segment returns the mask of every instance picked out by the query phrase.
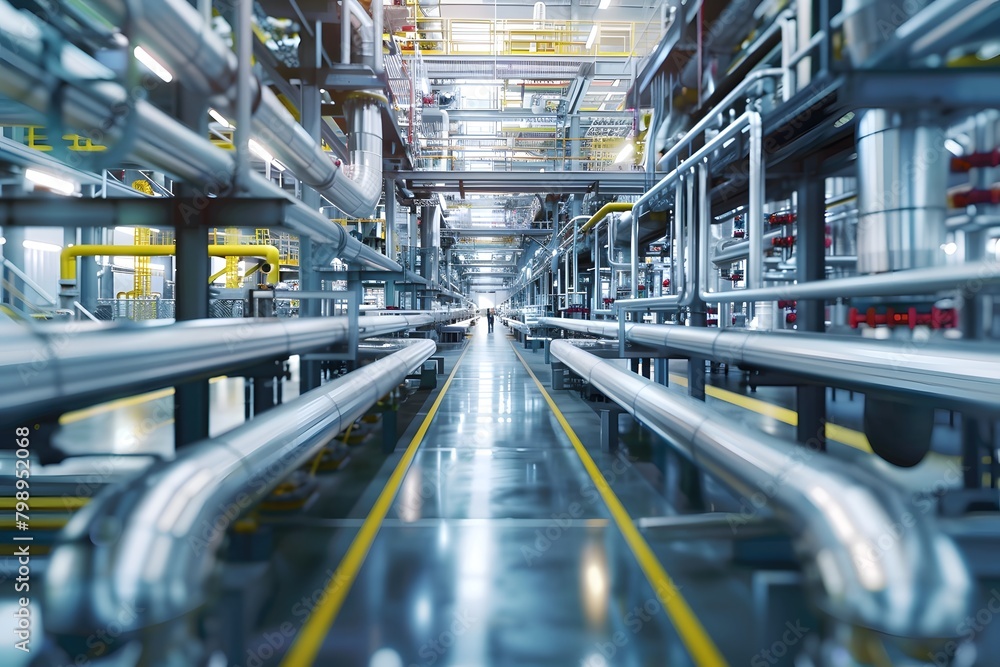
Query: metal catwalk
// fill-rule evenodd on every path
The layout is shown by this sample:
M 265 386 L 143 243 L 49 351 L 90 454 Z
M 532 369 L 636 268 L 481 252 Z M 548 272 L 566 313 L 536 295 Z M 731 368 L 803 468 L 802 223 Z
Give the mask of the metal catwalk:
M 726 664 L 723 656 L 744 653 L 740 638 L 710 637 L 696 615 L 746 612 L 746 589 L 732 572 L 720 579 L 714 553 L 694 547 L 671 556 L 684 572 L 684 580 L 671 580 L 633 519 L 672 513 L 632 462 L 600 451 L 594 412 L 572 396 L 560 397 L 561 410 L 543 390 L 501 328 L 489 335 L 480 326 L 420 427 L 399 444 L 406 450 L 397 466 L 392 459 L 368 491 L 381 495 L 354 519 L 316 520 L 299 535 L 313 544 L 324 541 L 327 529 L 337 527 L 328 549 L 292 556 L 291 569 L 326 570 L 323 594 L 280 601 L 271 609 L 286 610 L 285 620 L 309 608 L 282 665 L 569 665 Z M 693 611 L 686 598 L 697 591 L 700 603 Z M 526 353 L 541 369 L 541 354 Z M 271 619 L 276 629 L 283 620 L 280 612 Z

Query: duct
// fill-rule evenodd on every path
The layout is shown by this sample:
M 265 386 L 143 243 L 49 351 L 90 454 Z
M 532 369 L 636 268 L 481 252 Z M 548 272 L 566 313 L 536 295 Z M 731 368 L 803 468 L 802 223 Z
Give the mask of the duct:
M 125 636 L 183 619 L 207 603 L 216 552 L 226 537 L 226 528 L 234 522 L 233 509 L 240 515 L 261 501 L 279 482 L 308 461 L 339 433 L 406 378 L 409 372 L 430 357 L 437 347 L 425 339 L 266 412 L 217 438 L 205 440 L 181 450 L 173 461 L 159 461 L 128 482 L 107 488 L 69 521 L 52 553 L 43 595 L 46 613 L 45 629 L 73 654 L 84 651 L 84 639 L 100 628 L 119 626 Z M 121 608 L 136 610 L 128 620 L 121 618 Z M 109 535 L 107 526 L 118 527 Z
M 378 104 L 386 99 L 378 93 L 361 93 L 347 101 L 350 166 L 331 160 L 268 87 L 262 86 L 256 77 L 252 77 L 253 116 L 252 123 L 254 133 L 273 155 L 301 181 L 318 190 L 349 216 L 367 218 L 375 208 L 381 193 L 381 117 Z M 184 0 L 136 3 L 125 0 L 89 0 L 89 4 L 111 23 L 135 32 L 133 37 L 148 48 L 185 86 L 207 97 L 216 99 L 223 111 L 231 112 L 235 109 L 237 64 L 236 56 L 202 19 L 197 10 Z M 372 29 L 357 31 L 363 41 L 361 52 L 371 54 L 375 52 Z M 361 134 L 364 139 L 354 140 L 354 134 Z
M 895 637 L 935 639 L 954 638 L 971 601 L 972 578 L 955 544 L 941 533 L 932 517 L 925 517 L 900 534 L 895 523 L 913 512 L 902 492 L 876 475 L 817 453 L 813 461 L 807 451 L 765 434 L 718 419 L 717 413 L 700 401 L 676 393 L 573 346 L 569 341 L 552 341 L 550 353 L 661 436 L 703 470 L 716 477 L 745 498 L 766 497 L 772 510 L 788 527 L 801 560 L 813 601 L 827 615 L 851 626 L 872 629 Z M 879 547 L 886 534 L 898 536 L 890 550 Z
M 776 369 L 819 380 L 834 386 L 917 396 L 933 400 L 938 405 L 971 405 L 996 410 L 1000 407 L 1000 362 L 996 354 L 980 346 L 961 343 L 928 344 L 915 351 L 901 350 L 897 342 L 818 334 L 724 330 L 680 326 L 625 323 L 626 340 L 687 355 L 703 356 L 741 366 Z M 619 322 L 584 322 L 555 318 L 540 318 L 539 324 L 610 338 L 619 337 Z
M 0 327 L 5 344 L 0 352 L 0 423 L 12 423 L 31 415 L 40 415 L 52 411 L 63 412 L 172 385 L 181 380 L 225 374 L 261 361 L 299 354 L 348 341 L 349 317 L 298 320 L 268 319 L 209 320 L 120 325 L 77 323 L 66 325 L 46 325 L 42 330 L 10 324 Z M 432 313 L 378 318 L 359 318 L 359 338 L 368 338 L 425 326 L 439 320 Z M 150 350 L 156 350 L 155 364 L 150 362 Z M 455 316 L 466 316 L 466 310 Z
M 862 115 L 858 125 L 858 201 L 859 217 L 857 231 L 858 270 L 862 273 L 877 273 L 940 265 L 946 259 L 941 247 L 945 240 L 947 204 L 946 187 L 950 155 L 944 147 L 945 134 L 942 129 L 910 117 L 905 117 L 883 110 L 871 110 Z

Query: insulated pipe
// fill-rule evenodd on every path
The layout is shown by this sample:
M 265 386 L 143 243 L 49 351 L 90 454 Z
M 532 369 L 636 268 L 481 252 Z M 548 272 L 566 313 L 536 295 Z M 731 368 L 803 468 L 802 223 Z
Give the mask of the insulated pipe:
M 45 629 L 72 654 L 89 651 L 83 643 L 99 628 L 120 627 L 124 636 L 132 637 L 171 622 L 187 622 L 187 617 L 208 603 L 217 553 L 235 519 L 264 499 L 283 479 L 310 460 L 344 428 L 355 421 L 434 353 L 436 345 L 430 340 L 422 340 L 268 411 L 219 437 L 188 445 L 172 461 L 158 461 L 125 483 L 106 488 L 70 519 L 51 555 L 43 595 L 46 612 Z M 119 612 L 125 607 L 135 612 L 125 620 Z
M 127 133 L 131 139 L 130 157 L 137 162 L 154 166 L 180 179 L 226 195 L 236 166 L 230 155 L 142 100 L 134 101 L 133 113 L 122 115 L 121 109 L 128 108 L 129 100 L 124 88 L 114 80 L 114 74 L 72 45 L 58 45 L 29 14 L 15 10 L 4 1 L 0 0 L 0 37 L 13 47 L 0 51 L 0 92 L 43 113 L 48 113 L 55 89 L 59 89 L 59 106 L 55 110 L 67 125 L 95 137 L 91 131 L 98 127 L 100 136 L 117 142 Z M 399 265 L 350 236 L 341 226 L 333 223 L 258 174 L 250 174 L 250 191 L 255 196 L 284 198 L 291 203 L 291 210 L 285 223 L 300 235 L 305 234 L 322 242 L 334 244 L 342 258 L 382 270 L 399 271 Z M 359 150 L 367 166 L 357 178 L 364 180 L 371 176 L 374 164 L 382 165 L 371 153 Z M 63 71 L 58 77 L 46 71 L 47 49 L 58 49 L 50 58 L 60 62 Z M 356 114 L 372 116 L 371 105 L 362 99 L 348 103 Z M 370 135 L 352 140 L 356 146 L 373 144 Z M 143 8 L 160 7 L 163 3 L 142 3 Z M 136 123 L 134 128 L 126 129 L 129 122 Z
M 274 157 L 306 184 L 318 190 L 348 215 L 361 218 L 369 216 L 376 206 L 381 193 L 381 116 L 378 105 L 386 99 L 378 93 L 369 93 L 362 99 L 354 99 L 347 110 L 349 144 L 355 133 L 378 136 L 378 142 L 366 141 L 350 149 L 350 166 L 332 160 L 294 118 L 271 90 L 252 77 L 250 81 L 254 103 L 252 123 L 254 134 Z M 237 57 L 186 0 L 163 0 L 156 2 L 130 2 L 126 0 L 87 0 L 89 4 L 110 23 L 133 32 L 131 36 L 144 45 L 186 86 L 204 96 L 217 99 L 221 111 L 233 112 L 236 107 Z M 362 52 L 374 53 L 376 42 L 369 18 L 369 29 L 357 31 L 362 43 Z M 354 113 L 354 106 L 359 106 L 361 113 Z M 377 155 L 367 152 L 374 149 Z
M 40 330 L 11 324 L 0 325 L 0 336 L 5 342 L 0 351 L 0 424 L 19 422 L 30 415 L 64 412 L 169 386 L 179 381 L 221 375 L 269 359 L 301 354 L 347 341 L 350 323 L 347 316 L 309 319 L 216 319 L 171 323 L 166 320 L 125 326 L 76 322 L 70 325 L 49 325 Z M 428 325 L 428 315 L 412 315 L 381 318 L 359 318 L 359 338 L 368 338 Z
M 749 137 L 749 181 L 748 185 L 749 193 L 747 220 L 747 230 L 749 245 L 749 256 L 747 265 L 746 286 L 751 289 L 763 286 L 763 238 L 764 234 L 763 211 L 765 188 L 763 157 L 762 121 L 760 112 L 750 111 L 748 115 Z M 707 255 L 708 251 L 707 245 L 701 249 L 704 265 L 708 265 Z M 702 202 L 702 206 L 711 207 L 707 197 Z M 809 224 L 819 224 L 820 221 L 803 221 Z
M 702 356 L 740 366 L 775 369 L 818 380 L 834 386 L 917 396 L 933 400 L 937 405 L 972 405 L 995 410 L 1000 408 L 1000 358 L 991 350 L 965 343 L 929 344 L 913 350 L 901 349 L 896 342 L 823 334 L 727 330 L 669 325 L 625 323 L 625 336 L 627 341 L 686 355 Z M 618 338 L 619 322 L 582 321 L 556 318 L 539 318 L 539 324 L 609 338 Z
M 972 578 L 955 544 L 943 534 L 932 516 L 924 516 L 902 531 L 897 526 L 913 513 L 904 493 L 877 475 L 751 429 L 719 419 L 718 413 L 697 400 L 678 394 L 561 340 L 551 342 L 550 353 L 662 437 L 699 467 L 747 499 L 763 497 L 778 518 L 790 528 L 814 603 L 828 616 L 852 626 L 872 629 L 890 636 L 939 640 L 955 637 L 971 602 Z M 882 547 L 886 535 L 894 536 L 892 549 Z
M 363 265 L 373 269 L 392 272 L 399 272 L 403 270 L 399 264 L 353 237 L 339 224 L 332 222 L 318 211 L 305 204 L 259 174 L 253 173 L 250 178 L 252 193 L 256 196 L 285 199 L 289 205 L 284 223 L 300 235 L 306 235 L 323 243 L 329 243 L 334 247 L 335 256 L 349 263 Z
M 112 256 L 155 257 L 175 255 L 176 249 L 175 245 L 76 245 L 63 248 L 60 254 L 60 285 L 75 284 L 77 275 L 77 257 Z M 273 284 L 280 282 L 280 261 L 278 249 L 274 246 L 248 245 L 208 245 L 208 254 L 213 257 L 259 257 L 265 259 L 270 266 L 268 273 L 268 283 Z
M 0 41 L 8 47 L 0 50 L 0 93 L 50 117 L 56 117 L 63 123 L 99 143 L 114 145 L 124 140 L 129 142 L 129 154 L 134 161 L 155 166 L 180 179 L 199 185 L 211 184 L 216 190 L 225 190 L 233 175 L 233 160 L 228 154 L 194 132 L 186 128 L 144 100 L 131 98 L 125 89 L 115 81 L 115 74 L 74 46 L 66 43 L 49 27 L 42 24 L 27 12 L 19 12 L 4 0 L 0 0 Z M 59 72 L 50 72 L 47 68 L 52 63 L 59 63 Z

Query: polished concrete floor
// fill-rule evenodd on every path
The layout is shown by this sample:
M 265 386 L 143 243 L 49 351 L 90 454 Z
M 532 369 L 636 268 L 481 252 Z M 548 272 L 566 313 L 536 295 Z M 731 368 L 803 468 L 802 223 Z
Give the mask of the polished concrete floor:
M 318 640 L 300 636 L 299 642 L 318 641 L 313 664 L 385 667 L 396 665 L 677 665 L 696 664 L 674 621 L 625 540 L 569 438 L 501 327 L 491 334 L 479 326 L 459 364 L 354 581 L 334 581 L 333 586 L 349 585 L 345 600 Z M 313 623 L 295 614 L 331 579 L 397 459 L 391 458 L 349 516 L 339 518 L 324 511 L 320 503 L 310 509 L 310 517 L 278 530 L 288 578 L 281 584 L 266 625 Z M 750 573 L 728 567 L 729 547 L 710 542 L 680 545 L 651 531 L 646 538 L 660 560 L 678 571 L 677 589 L 665 594 L 685 597 L 697 616 L 734 622 L 750 613 Z M 674 512 L 631 459 L 600 452 L 597 415 L 580 400 L 563 391 L 558 404 L 631 519 L 668 516 Z M 754 634 L 719 631 L 708 640 L 730 659 L 753 652 Z M 312 579 L 295 576 L 309 566 L 326 576 Z M 542 371 L 542 354 L 523 353 Z M 400 451 L 412 441 L 409 433 L 400 441 Z

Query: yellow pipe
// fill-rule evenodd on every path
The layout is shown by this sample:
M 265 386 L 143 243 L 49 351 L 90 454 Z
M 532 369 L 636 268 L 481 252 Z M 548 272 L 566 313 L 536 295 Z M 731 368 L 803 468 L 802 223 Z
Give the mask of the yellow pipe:
M 175 245 L 155 245 L 141 246 L 119 245 L 93 245 L 77 245 L 64 248 L 60 253 L 61 281 L 76 282 L 76 258 L 82 256 L 139 256 L 143 257 L 164 256 L 171 256 L 175 254 Z M 279 251 L 275 246 L 257 245 L 237 245 L 207 245 L 209 255 L 215 257 L 225 257 L 230 256 L 263 258 L 270 266 L 268 281 L 271 285 L 280 281 L 280 262 Z
M 634 205 L 633 203 L 607 203 L 600 209 L 583 225 L 579 229 L 579 233 L 587 233 L 596 225 L 608 215 L 615 212 L 624 212 L 631 211 Z

